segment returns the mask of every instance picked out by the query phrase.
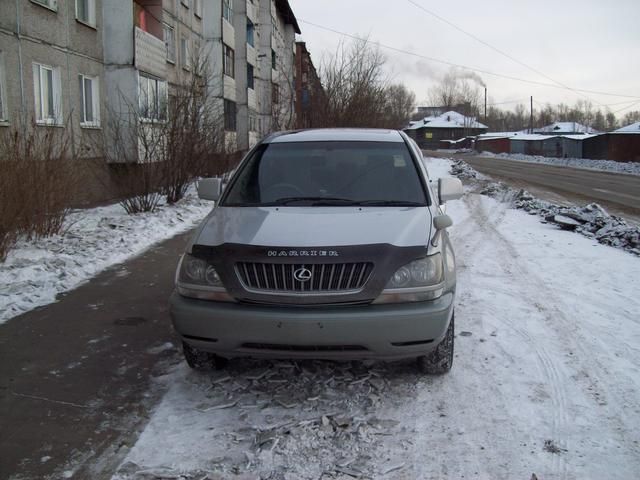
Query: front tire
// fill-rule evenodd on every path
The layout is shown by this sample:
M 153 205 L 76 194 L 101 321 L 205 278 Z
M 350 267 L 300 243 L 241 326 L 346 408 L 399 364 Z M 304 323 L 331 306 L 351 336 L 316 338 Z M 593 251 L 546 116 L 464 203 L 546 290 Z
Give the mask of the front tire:
M 186 361 L 190 368 L 197 370 L 210 370 L 214 368 L 220 369 L 225 367 L 227 363 L 227 359 L 218 356 L 214 354 L 197 349 L 185 342 L 183 342 L 183 353 Z
M 452 317 L 445 335 L 444 339 L 437 345 L 435 349 L 428 354 L 417 358 L 418 369 L 423 373 L 430 374 L 444 374 L 450 371 L 452 367 L 454 351 L 454 313 Z

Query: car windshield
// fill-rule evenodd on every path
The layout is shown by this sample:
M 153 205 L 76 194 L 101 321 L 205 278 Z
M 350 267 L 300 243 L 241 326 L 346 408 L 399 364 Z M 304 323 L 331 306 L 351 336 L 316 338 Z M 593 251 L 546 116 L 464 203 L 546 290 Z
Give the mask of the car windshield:
M 377 142 L 292 142 L 268 144 L 261 146 L 248 161 L 239 173 L 222 204 L 226 206 L 422 206 L 429 204 L 415 164 L 406 145 L 402 143 Z

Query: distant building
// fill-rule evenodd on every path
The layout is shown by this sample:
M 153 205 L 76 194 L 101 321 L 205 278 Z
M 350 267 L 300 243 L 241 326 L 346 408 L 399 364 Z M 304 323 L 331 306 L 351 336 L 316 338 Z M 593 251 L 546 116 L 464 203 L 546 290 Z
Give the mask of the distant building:
M 477 121 L 475 117 L 469 117 L 454 111 L 448 111 L 438 116 L 430 117 L 425 117 L 424 119 L 410 122 L 410 125 L 403 130 L 416 141 L 421 148 L 428 149 L 438 149 L 443 145 L 443 141 L 457 141 L 470 136 L 475 136 L 484 133 L 488 130 L 487 126 Z
M 296 85 L 296 129 L 312 128 L 318 126 L 319 105 L 324 95 L 324 91 L 320 80 L 310 54 L 306 47 L 305 42 L 296 42 L 296 73 L 295 77 Z
M 534 134 L 547 134 L 561 135 L 584 134 L 595 134 L 600 132 L 592 128 L 576 122 L 555 122 L 551 124 L 540 128 L 533 129 Z
M 637 122 L 609 133 L 585 140 L 583 150 L 584 158 L 597 159 L 606 159 L 615 161 L 630 162 L 640 162 L 640 122 Z

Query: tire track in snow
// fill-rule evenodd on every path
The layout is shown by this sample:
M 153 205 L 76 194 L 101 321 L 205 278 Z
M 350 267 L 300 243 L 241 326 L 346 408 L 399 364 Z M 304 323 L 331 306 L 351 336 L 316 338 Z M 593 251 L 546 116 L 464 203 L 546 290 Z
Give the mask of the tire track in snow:
M 464 226 L 469 230 L 479 232 L 472 247 L 465 247 L 465 255 L 482 256 L 487 250 L 500 251 L 504 255 L 498 264 L 507 277 L 514 278 L 512 285 L 522 286 L 527 285 L 526 276 L 518 263 L 519 254 L 515 249 L 500 233 L 497 229 L 506 216 L 507 205 L 497 203 L 495 211 L 487 212 L 479 199 L 478 195 L 464 195 L 463 200 L 469 211 L 468 223 Z M 567 374 L 555 364 L 545 347 L 541 345 L 538 340 L 531 337 L 527 330 L 521 327 L 521 323 L 516 321 L 507 326 L 522 338 L 532 349 L 536 356 L 539 370 L 546 379 L 546 384 L 551 390 L 550 394 L 552 418 L 552 430 L 553 440 L 560 443 L 563 448 L 568 448 L 568 439 L 564 433 L 569 421 L 567 413 L 567 397 L 564 385 L 568 378 Z M 553 455 L 553 461 L 554 473 L 563 479 L 567 478 L 568 468 L 565 457 L 561 455 Z M 520 298 L 540 312 L 540 305 L 529 299 L 525 288 Z M 496 242 L 500 244 L 501 248 L 497 248 Z
M 611 351 L 595 337 L 589 338 L 577 319 L 568 315 L 572 310 L 554 289 L 526 266 L 523 261 L 518 261 L 519 254 L 515 247 L 498 229 L 504 217 L 505 204 L 496 204 L 496 211 L 488 212 L 478 196 L 464 199 L 471 212 L 470 217 L 481 219 L 477 226 L 486 236 L 487 242 L 483 250 L 506 252 L 498 265 L 513 276 L 513 284 L 523 288 L 521 298 L 540 312 L 543 326 L 550 335 L 543 342 L 555 345 L 554 349 L 562 353 L 562 365 L 552 360 L 546 348 L 540 345 L 540 339 L 532 338 L 527 329 L 517 322 L 510 326 L 534 348 L 546 376 L 553 381 L 548 384 L 552 389 L 552 402 L 560 411 L 554 412 L 555 440 L 562 442 L 559 446 L 570 449 L 566 428 L 572 427 L 581 402 L 572 392 L 572 401 L 567 404 L 566 389 L 578 390 L 587 404 L 591 403 L 591 412 L 603 412 L 589 421 L 603 424 L 613 438 L 617 437 L 620 443 L 631 447 L 635 453 L 640 454 L 640 447 L 637 434 L 630 419 L 637 416 L 637 388 L 635 384 L 619 382 L 625 378 L 617 377 L 614 382 L 610 371 L 600 358 L 609 359 Z M 607 439 L 596 439 L 596 444 L 606 445 Z M 565 461 L 562 470 L 567 475 L 567 465 Z M 481 255 L 482 251 L 475 251 L 475 255 Z M 564 455 L 554 455 L 563 459 Z M 569 417 L 569 404 L 572 413 Z

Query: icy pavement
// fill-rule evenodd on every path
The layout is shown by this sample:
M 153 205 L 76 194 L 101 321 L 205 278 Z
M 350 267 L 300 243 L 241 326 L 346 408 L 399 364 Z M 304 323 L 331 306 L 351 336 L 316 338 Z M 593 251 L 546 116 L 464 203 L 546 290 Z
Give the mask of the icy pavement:
M 181 478 L 188 479 L 344 479 L 348 478 L 397 479 L 464 478 L 493 479 L 552 479 L 636 479 L 640 460 L 640 258 L 548 224 L 486 196 L 467 194 L 462 200 L 447 204 L 447 212 L 455 220 L 451 232 L 458 260 L 458 297 L 456 309 L 456 357 L 450 374 L 432 377 L 417 374 L 412 363 L 350 363 L 235 360 L 227 370 L 198 374 L 182 364 L 162 380 L 168 390 L 136 444 L 131 447 L 113 480 Z M 449 175 L 450 161 L 430 158 L 427 162 L 433 178 Z
M 173 206 L 163 204 L 156 212 L 127 215 L 123 208 L 118 204 L 90 209 L 71 211 L 66 220 L 63 234 L 36 241 L 20 241 L 9 254 L 5 262 L 0 264 L 0 323 L 34 308 L 54 302 L 58 294 L 71 290 L 110 266 L 122 262 L 131 257 L 139 254 L 157 242 L 193 228 L 208 214 L 212 207 L 212 203 L 199 200 L 192 186 L 185 198 Z
M 490 157 L 522 162 L 529 163 L 537 163 L 558 166 L 565 166 L 575 168 L 626 174 L 640 175 L 640 163 L 636 162 L 620 162 L 609 160 L 599 160 L 576 158 L 564 158 L 537 156 L 520 154 L 513 154 L 503 153 L 497 154 L 485 151 L 478 154 L 483 157 Z

